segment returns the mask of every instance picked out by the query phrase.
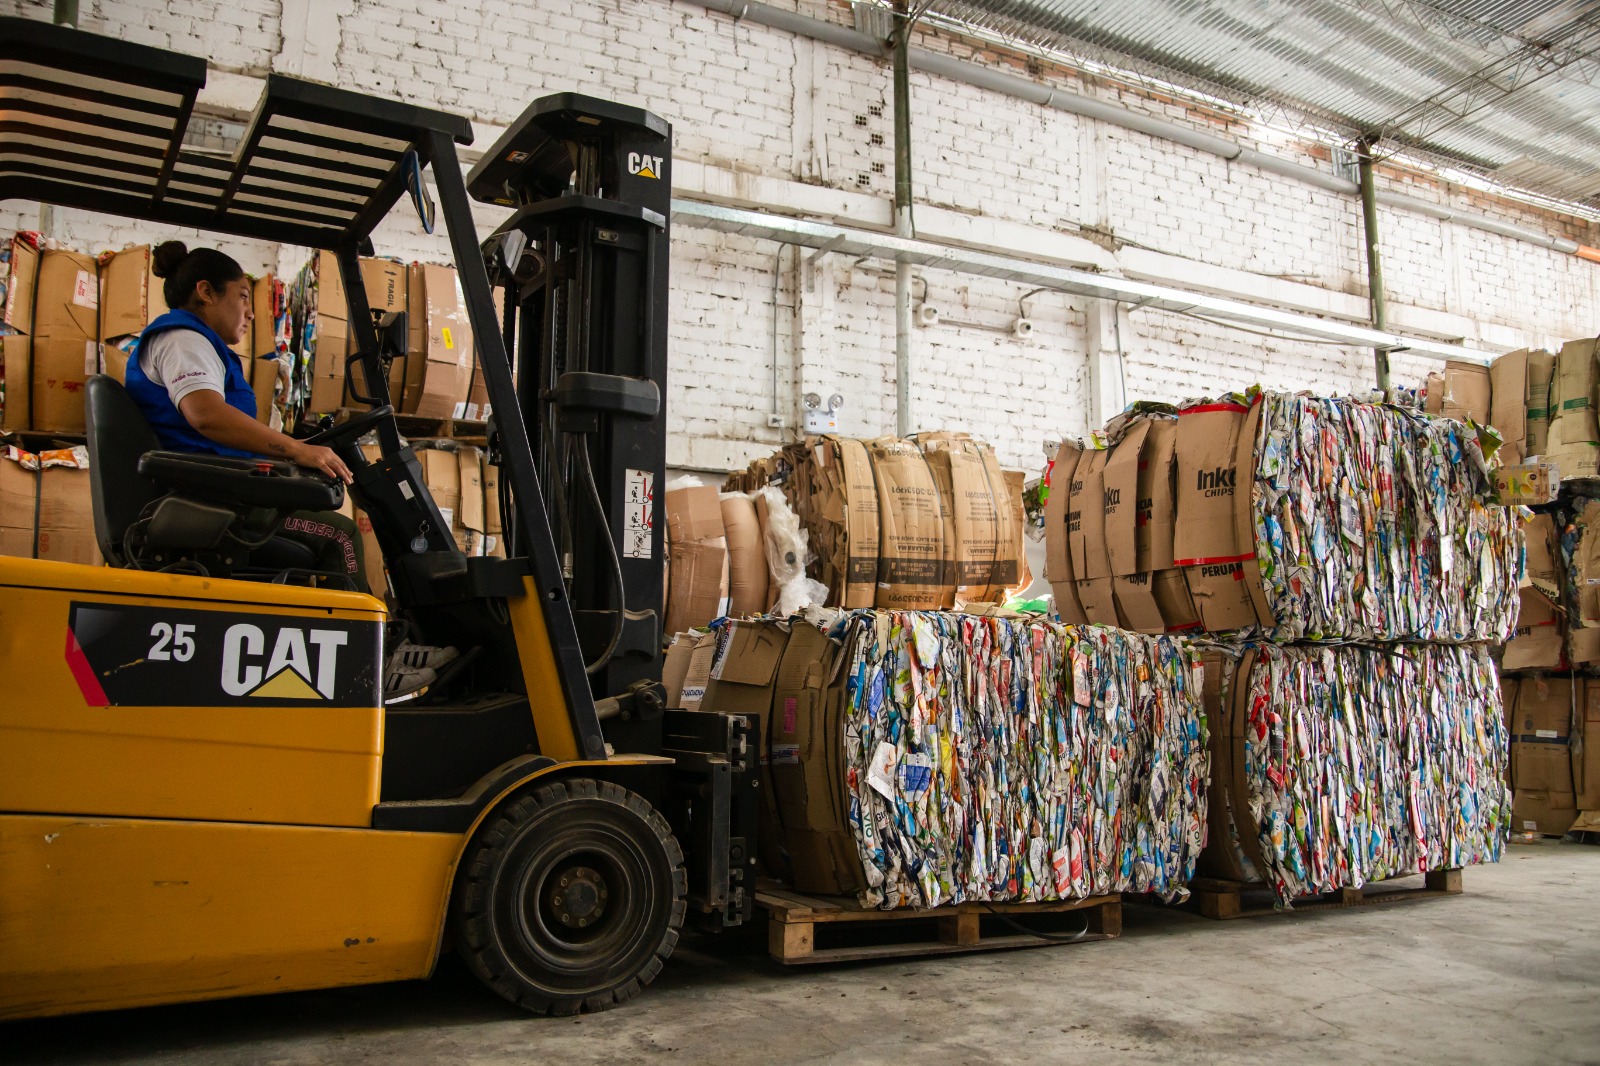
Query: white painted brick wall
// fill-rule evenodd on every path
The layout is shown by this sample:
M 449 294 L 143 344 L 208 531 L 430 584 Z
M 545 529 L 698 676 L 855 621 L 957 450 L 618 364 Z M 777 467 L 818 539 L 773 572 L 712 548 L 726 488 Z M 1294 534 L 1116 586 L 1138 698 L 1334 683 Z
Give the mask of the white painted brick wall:
M 475 6 L 431 0 L 338 0 L 328 9 L 338 40 L 315 42 L 338 60 L 331 72 L 336 84 L 464 113 L 480 123 L 506 125 L 536 96 L 569 89 L 650 108 L 673 122 L 675 158 L 768 177 L 809 182 L 890 199 L 893 181 L 891 73 L 885 62 L 707 11 L 688 0 L 490 0 Z M 1147 136 L 912 72 L 914 168 L 918 202 L 1050 231 L 1103 227 L 1114 243 L 1137 245 L 1223 267 L 1364 295 L 1366 274 L 1357 201 Z M 894 427 L 893 283 L 876 263 L 860 270 L 834 256 L 815 291 L 797 279 L 793 250 L 784 257 L 777 302 L 778 411 L 790 428 L 772 430 L 773 288 L 776 244 L 677 227 L 673 233 L 669 461 L 676 466 L 734 466 L 773 447 L 798 424 L 802 393 L 843 393 L 842 430 L 872 436 Z M 920 427 L 965 429 L 994 441 L 1006 463 L 1038 468 L 1044 438 L 1087 430 L 1089 347 L 1082 307 L 1055 293 L 1029 301 L 1037 336 L 1028 344 L 973 326 L 943 325 L 913 335 L 913 405 Z M 1600 266 L 1523 243 L 1386 208 L 1379 215 L 1390 300 L 1556 339 L 1599 331 Z M 1171 400 L 1253 384 L 1337 392 L 1365 388 L 1371 377 L 1371 351 L 1258 337 L 1188 318 L 1145 310 L 1132 313 L 1123 337 L 1126 395 Z M 194 53 L 229 71 L 296 70 L 301 56 L 281 55 L 285 17 L 277 0 L 84 0 L 84 27 Z M 1037 80 L 1232 137 L 1258 149 L 1327 168 L 1327 151 L 1071 72 L 1035 68 Z M 1383 187 L 1600 245 L 1593 226 L 1402 173 L 1380 172 Z M 1020 286 L 927 270 L 927 297 L 951 318 L 999 327 L 1016 317 Z M 76 246 L 97 250 L 167 235 L 155 228 L 60 211 L 57 229 Z M 402 205 L 374 234 L 379 254 L 443 261 L 450 255 L 443 235 L 425 236 Z M 302 262 L 305 252 L 231 240 L 226 246 L 251 270 Z M 848 26 L 849 5 L 831 0 L 777 0 L 777 5 Z M 992 63 L 993 57 L 960 41 L 929 33 L 918 45 Z M 10 202 L 0 209 L 0 226 L 35 225 L 37 210 Z M 0 13 L 49 17 L 44 0 L 0 0 Z M 1417 382 L 1434 363 L 1397 354 L 1396 378 Z M 476 207 L 479 230 L 494 227 L 503 212 Z

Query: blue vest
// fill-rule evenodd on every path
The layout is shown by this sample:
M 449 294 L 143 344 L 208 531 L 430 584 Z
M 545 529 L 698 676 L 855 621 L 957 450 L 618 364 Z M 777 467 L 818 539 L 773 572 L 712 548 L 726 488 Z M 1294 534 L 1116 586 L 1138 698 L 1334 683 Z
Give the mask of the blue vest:
M 224 400 L 227 404 L 253 419 L 258 416 L 254 390 L 246 378 L 239 357 L 224 342 L 220 336 L 192 312 L 179 309 L 160 315 L 144 329 L 130 356 L 126 369 L 125 387 L 158 437 L 163 450 L 205 453 L 254 459 L 255 453 L 223 446 L 210 440 L 191 426 L 171 399 L 166 388 L 151 381 L 144 372 L 140 359 L 144 343 L 161 333 L 176 329 L 193 329 L 210 342 L 225 370 Z

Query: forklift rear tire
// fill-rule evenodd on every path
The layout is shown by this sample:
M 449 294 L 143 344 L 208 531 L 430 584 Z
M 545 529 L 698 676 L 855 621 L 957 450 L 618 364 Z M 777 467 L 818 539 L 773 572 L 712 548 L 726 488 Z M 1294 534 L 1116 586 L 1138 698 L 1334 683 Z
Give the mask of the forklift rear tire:
M 608 1009 L 629 999 L 653 980 L 676 945 L 685 914 L 686 876 L 681 848 L 663 818 L 642 797 L 613 783 L 573 778 L 538 788 L 491 814 L 467 848 L 451 903 L 456 942 L 471 971 L 503 997 L 534 1013 L 560 1015 Z

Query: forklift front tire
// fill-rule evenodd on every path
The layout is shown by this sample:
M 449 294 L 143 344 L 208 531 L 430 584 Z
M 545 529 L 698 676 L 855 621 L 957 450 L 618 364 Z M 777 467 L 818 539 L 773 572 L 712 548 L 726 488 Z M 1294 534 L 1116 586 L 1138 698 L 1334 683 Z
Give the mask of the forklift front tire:
M 657 975 L 676 944 L 685 915 L 686 876 L 681 848 L 663 818 L 640 796 L 609 782 L 574 778 L 537 788 L 491 815 L 468 846 L 451 900 L 455 940 L 470 969 L 496 993 L 534 1013 L 557 1015 L 604 1010 L 628 1000 Z

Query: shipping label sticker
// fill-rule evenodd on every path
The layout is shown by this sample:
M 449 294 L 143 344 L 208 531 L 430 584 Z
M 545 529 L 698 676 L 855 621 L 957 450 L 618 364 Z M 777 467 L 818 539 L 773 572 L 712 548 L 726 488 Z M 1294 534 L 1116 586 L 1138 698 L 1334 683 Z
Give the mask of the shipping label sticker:
M 625 484 L 625 512 L 622 549 L 625 558 L 638 559 L 649 559 L 653 557 L 653 534 L 655 511 L 654 488 L 654 475 L 652 471 L 627 469 Z
M 1543 739 L 1556 739 L 1560 736 L 1557 730 L 1540 729 L 1536 731 L 1536 737 Z
M 98 308 L 98 284 L 94 274 L 80 270 L 76 275 L 72 298 L 74 304 L 87 308 L 93 309 Z
M 798 744 L 774 744 L 771 749 L 771 764 L 778 764 L 797 765 L 800 761 Z
M 449 327 L 442 327 L 441 330 L 443 344 L 446 350 L 454 350 L 454 345 L 452 333 Z

